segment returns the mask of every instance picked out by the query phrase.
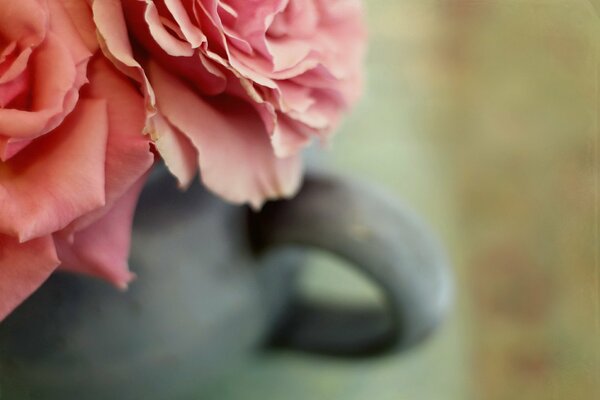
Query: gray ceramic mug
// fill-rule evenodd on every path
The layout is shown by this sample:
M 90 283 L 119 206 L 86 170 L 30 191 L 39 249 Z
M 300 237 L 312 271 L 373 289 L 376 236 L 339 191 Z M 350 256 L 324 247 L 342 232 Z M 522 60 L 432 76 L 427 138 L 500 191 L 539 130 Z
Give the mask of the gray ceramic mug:
M 325 174 L 309 174 L 299 195 L 292 200 L 269 203 L 258 213 L 224 203 L 195 184 L 186 194 L 177 190 L 171 178 L 160 172 L 153 175 L 143 193 L 136 214 L 130 263 L 138 278 L 124 294 L 102 282 L 76 275 L 57 274 L 0 325 L 0 400 L 195 399 L 223 371 L 265 343 L 336 356 L 363 356 L 408 348 L 427 336 L 438 324 L 449 307 L 451 287 L 449 269 L 440 246 L 416 216 L 381 193 L 344 178 Z M 296 290 L 297 275 L 303 264 L 306 246 L 328 250 L 346 259 L 381 289 L 387 304 L 379 308 L 344 308 L 306 302 Z

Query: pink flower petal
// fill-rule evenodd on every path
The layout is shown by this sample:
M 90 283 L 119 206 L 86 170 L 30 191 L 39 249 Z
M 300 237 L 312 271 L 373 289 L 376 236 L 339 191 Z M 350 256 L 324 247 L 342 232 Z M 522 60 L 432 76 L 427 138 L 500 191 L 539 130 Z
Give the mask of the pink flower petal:
M 48 0 L 48 6 L 50 14 L 50 29 L 70 51 L 72 55 L 74 63 L 78 64 L 90 58 L 91 53 L 83 40 L 80 32 L 75 22 L 65 8 L 64 0 Z M 91 21 L 89 13 L 85 19 L 86 15 L 74 16 L 77 22 L 82 23 Z M 78 11 L 83 13 L 83 10 Z
M 146 3 L 145 15 L 145 20 L 149 28 L 151 34 L 154 39 L 169 55 L 177 57 L 191 56 L 194 52 L 192 46 L 187 42 L 181 40 L 172 35 L 169 31 L 163 24 L 155 4 L 151 2 Z
M 156 64 L 150 63 L 148 71 L 153 85 L 156 91 L 159 109 L 170 123 L 189 138 L 198 151 L 201 178 L 205 185 L 216 193 L 228 200 L 237 203 L 247 202 L 258 209 L 266 199 L 278 198 L 293 195 L 299 186 L 301 175 L 301 162 L 298 156 L 280 159 L 275 156 L 269 137 L 257 113 L 250 105 L 232 98 L 226 98 L 222 101 L 211 104 L 191 91 L 186 85 Z
M 52 238 L 48 236 L 23 243 L 19 243 L 16 239 L 6 236 L 0 235 L 0 322 L 4 319 L 9 313 L 41 285 L 57 267 L 59 263 Z
M 38 78 L 33 80 L 32 97 L 30 110 L 10 109 L 0 109 L 0 132 L 8 133 L 14 138 L 24 139 L 37 137 L 56 127 L 70 110 L 65 108 L 70 92 L 76 90 L 77 70 L 69 50 L 53 33 L 49 32 L 47 37 L 43 44 L 37 48 L 30 59 L 32 76 Z M 43 75 L 44 79 L 40 79 Z
M 153 119 L 155 124 L 153 128 L 157 131 L 155 143 L 157 149 L 161 155 L 169 171 L 177 178 L 179 185 L 182 189 L 188 188 L 198 171 L 198 155 L 196 150 L 188 138 L 174 127 L 159 114 Z
M 92 5 L 93 15 L 101 41 L 100 46 L 104 48 L 106 56 L 114 62 L 118 69 L 141 84 L 146 100 L 146 106 L 149 112 L 153 112 L 155 103 L 154 92 L 148 81 L 145 73 L 142 67 L 134 57 L 132 48 L 129 39 L 127 27 L 120 0 L 93 0 Z
M 27 146 L 32 142 L 32 139 L 18 140 L 13 139 L 0 136 L 0 161 L 5 162 Z
M 11 102 L 19 95 L 25 91 L 29 86 L 29 74 L 25 70 L 21 75 L 5 83 L 0 83 L 0 108 L 4 108 Z
M 308 146 L 311 142 L 311 134 L 303 132 L 303 127 L 298 124 L 287 116 L 283 114 L 279 114 L 276 126 L 271 138 L 271 142 L 275 153 L 278 157 L 289 157 L 297 153 L 302 149 Z
M 223 92 L 227 83 L 223 73 L 214 61 L 197 52 L 192 52 L 189 57 L 174 57 L 170 55 L 174 50 L 167 45 L 161 46 L 154 36 L 158 34 L 157 32 L 151 33 L 152 29 L 158 30 L 152 27 L 160 22 L 154 21 L 147 22 L 143 4 L 138 2 L 127 2 L 123 4 L 130 34 L 136 38 L 137 42 L 143 46 L 151 55 L 154 60 L 164 65 L 168 65 L 169 70 L 174 71 L 196 85 L 197 89 L 208 95 L 215 95 Z
M 97 57 L 91 63 L 88 72 L 90 83 L 85 89 L 84 96 L 106 100 L 108 117 L 108 137 L 106 149 L 105 170 L 105 206 L 80 218 L 71 225 L 72 230 L 80 229 L 88 224 L 101 217 L 113 204 L 120 197 L 148 171 L 154 162 L 154 155 L 150 149 L 150 138 L 143 134 L 145 119 L 145 113 L 144 100 L 133 85 L 111 64 L 103 58 Z
M 84 44 L 91 53 L 94 53 L 98 50 L 99 46 L 96 33 L 96 26 L 94 25 L 91 7 L 86 0 L 52 0 L 55 2 L 59 2 L 65 10 Z
M 180 27 L 183 34 L 193 48 L 198 48 L 201 44 L 206 42 L 206 37 L 198 27 L 193 24 L 184 6 L 180 0 L 165 0 L 164 3 L 173 17 Z
M 17 1 L 3 1 L 2 7 L 0 7 L 0 36 L 4 42 L 9 42 L 18 41 L 22 48 L 35 46 L 43 40 L 46 29 L 47 20 L 48 16 L 46 8 L 41 5 L 37 0 L 21 0 Z
M 104 205 L 104 179 L 105 157 L 108 127 L 106 102 L 101 100 L 81 100 L 75 110 L 64 123 L 51 134 L 37 140 L 6 163 L 0 163 L 0 232 L 19 238 L 21 242 L 47 235 L 62 228 L 81 215 L 96 209 Z
M 121 288 L 125 289 L 135 275 L 130 272 L 128 266 L 128 259 L 130 247 L 133 216 L 140 192 L 146 180 L 145 175 L 123 195 L 103 217 L 82 230 L 75 233 L 70 241 L 62 237 L 56 237 L 56 241 L 59 257 L 62 262 L 61 269 L 86 274 L 104 279 Z
M 16 53 L 17 51 L 16 47 L 0 58 L 0 84 L 4 84 L 12 80 L 17 79 L 18 76 L 25 74 L 26 68 L 33 50 L 30 48 L 26 48 L 17 54 Z M 16 42 L 11 43 L 16 46 Z M 6 50 L 10 49 L 9 45 Z

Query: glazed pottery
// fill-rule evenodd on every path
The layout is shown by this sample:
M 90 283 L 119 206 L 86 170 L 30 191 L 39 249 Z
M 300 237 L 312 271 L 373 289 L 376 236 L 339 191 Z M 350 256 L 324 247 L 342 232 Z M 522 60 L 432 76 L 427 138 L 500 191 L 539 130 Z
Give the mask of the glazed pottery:
M 63 273 L 54 274 L 43 287 L 0 324 L 0 396 L 1 400 L 193 399 L 224 370 L 265 344 L 343 357 L 372 355 L 410 347 L 431 332 L 444 316 L 450 301 L 451 288 L 448 266 L 439 245 L 416 215 L 379 191 L 344 178 L 321 173 L 309 174 L 300 193 L 292 200 L 268 203 L 259 213 L 225 203 L 196 184 L 185 193 L 178 190 L 171 178 L 160 170 L 152 176 L 141 197 L 135 218 L 130 265 L 138 277 L 124 293 L 99 280 Z M 297 291 L 297 276 L 304 265 L 306 249 L 312 247 L 328 250 L 344 258 L 381 289 L 387 304 L 379 308 L 337 307 L 307 302 Z

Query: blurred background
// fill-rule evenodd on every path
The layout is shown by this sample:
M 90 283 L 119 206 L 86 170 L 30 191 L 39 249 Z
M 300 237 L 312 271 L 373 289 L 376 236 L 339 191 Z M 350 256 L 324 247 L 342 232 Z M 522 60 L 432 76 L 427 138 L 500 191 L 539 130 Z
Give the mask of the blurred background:
M 600 1 L 594 0 L 377 0 L 366 2 L 371 36 L 366 95 L 323 158 L 330 167 L 383 186 L 419 212 L 430 223 L 446 245 L 456 273 L 457 298 L 453 313 L 437 334 L 419 348 L 398 356 L 361 361 L 341 361 L 287 352 L 259 354 L 210 390 L 214 399 L 257 399 L 434 400 L 469 399 L 508 400 L 600 399 Z M 323 254 L 313 254 L 302 284 L 311 296 L 375 302 L 377 294 L 336 259 Z

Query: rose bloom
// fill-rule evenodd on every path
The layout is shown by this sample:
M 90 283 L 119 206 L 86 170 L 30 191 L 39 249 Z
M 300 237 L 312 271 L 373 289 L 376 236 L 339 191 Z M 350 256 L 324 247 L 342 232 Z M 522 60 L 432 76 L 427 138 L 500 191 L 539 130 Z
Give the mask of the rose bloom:
M 148 140 L 142 133 L 146 112 L 144 99 L 137 88 L 106 60 L 99 49 L 89 5 L 82 1 L 52 0 L 0 1 L 0 321 L 44 281 L 58 266 L 104 278 L 120 286 L 125 286 L 132 276 L 126 268 L 133 210 L 145 176 L 154 160 Z
M 343 113 L 355 102 L 361 91 L 361 74 L 365 37 L 360 0 L 90 0 L 94 17 L 104 51 L 120 70 L 137 81 L 145 94 L 147 109 L 146 131 L 150 134 L 167 165 L 183 187 L 188 186 L 199 168 L 202 181 L 211 190 L 232 202 L 248 202 L 258 208 L 266 199 L 292 195 L 298 187 L 302 170 L 299 151 L 314 139 L 325 142 L 338 124 Z

